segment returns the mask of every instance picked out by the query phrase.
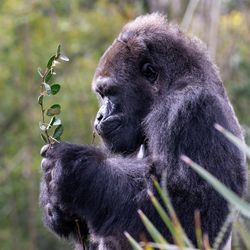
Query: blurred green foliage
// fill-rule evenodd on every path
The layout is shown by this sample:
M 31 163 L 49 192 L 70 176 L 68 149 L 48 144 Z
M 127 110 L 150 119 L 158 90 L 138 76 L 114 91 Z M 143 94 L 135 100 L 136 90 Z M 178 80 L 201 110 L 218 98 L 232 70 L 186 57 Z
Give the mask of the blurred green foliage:
M 0 130 L 1 134 L 0 145 L 0 184 L 1 188 L 0 199 L 0 249 L 62 249 L 62 244 L 59 244 L 57 239 L 43 227 L 38 203 L 40 171 L 40 158 L 39 153 L 42 143 L 39 134 L 38 122 L 41 118 L 37 99 L 40 89 L 40 80 L 36 70 L 40 65 L 43 69 L 48 59 L 60 42 L 71 62 L 65 67 L 58 67 L 58 76 L 55 81 L 63 85 L 59 96 L 54 96 L 52 101 L 61 103 L 62 109 L 61 117 L 64 123 L 65 129 L 63 140 L 67 140 L 76 143 L 91 143 L 92 135 L 92 124 L 97 108 L 97 103 L 95 97 L 91 92 L 90 84 L 99 58 L 112 41 L 114 37 L 128 18 L 121 13 L 118 6 L 107 1 L 37 1 L 29 0 L 23 1 L 9 0 L 0 2 L 0 28 L 1 32 L 0 47 L 0 67 L 1 71 L 0 78 Z M 124 5 L 124 13 L 132 14 L 133 10 Z
M 91 143 L 92 137 L 92 125 L 97 107 L 97 101 L 91 91 L 91 81 L 100 56 L 111 43 L 123 25 L 138 15 L 155 10 L 163 11 L 168 14 L 172 21 L 181 22 L 189 1 L 169 1 L 165 6 L 157 6 L 156 1 L 150 0 L 139 1 L 123 0 L 74 0 L 70 1 L 60 0 L 22 0 L 0 0 L 0 7 L 0 178 L 0 250 L 23 249 L 27 250 L 44 249 L 72 249 L 72 246 L 64 242 L 60 243 L 53 235 L 44 228 L 41 221 L 41 213 L 38 202 L 40 175 L 41 177 L 39 151 L 42 144 L 39 134 L 40 111 L 37 102 L 40 80 L 36 70 L 39 66 L 44 68 L 48 57 L 53 54 L 55 48 L 60 43 L 66 55 L 70 58 L 70 62 L 62 68 L 58 67 L 56 82 L 62 85 L 60 95 L 53 97 L 54 101 L 58 100 L 62 107 L 61 117 L 65 128 L 63 139 L 74 143 Z M 247 130 L 250 125 L 250 117 L 249 113 L 250 103 L 250 38 L 249 1 L 239 1 L 239 5 L 233 1 L 222 1 L 216 37 L 217 45 L 216 61 L 221 70 L 222 77 L 241 122 Z M 208 42 L 207 30 L 210 25 L 210 10 L 212 1 L 206 0 L 201 0 L 193 15 L 189 31 Z

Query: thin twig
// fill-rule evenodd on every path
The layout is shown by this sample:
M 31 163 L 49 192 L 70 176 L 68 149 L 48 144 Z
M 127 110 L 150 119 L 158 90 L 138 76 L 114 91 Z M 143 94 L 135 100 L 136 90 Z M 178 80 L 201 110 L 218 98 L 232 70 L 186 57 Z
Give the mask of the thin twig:
M 92 134 L 92 144 L 94 144 L 96 135 L 95 131 L 93 131 Z
M 76 229 L 78 236 L 80 244 L 84 247 L 82 248 L 85 249 L 85 248 L 82 238 L 80 230 L 80 228 L 79 224 L 78 219 L 75 219 L 76 227 Z
M 199 0 L 193 0 L 189 1 L 189 3 L 184 15 L 181 25 L 181 27 L 183 30 L 187 30 L 189 27 L 195 10 L 199 2 Z

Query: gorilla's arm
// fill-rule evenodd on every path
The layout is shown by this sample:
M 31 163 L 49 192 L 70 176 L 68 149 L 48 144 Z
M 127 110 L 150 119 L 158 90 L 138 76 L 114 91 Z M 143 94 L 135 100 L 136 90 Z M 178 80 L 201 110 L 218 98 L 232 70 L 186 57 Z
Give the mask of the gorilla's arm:
M 43 154 L 45 158 L 42 163 L 42 167 L 46 175 L 52 171 L 52 178 L 45 179 L 41 188 L 41 198 L 46 222 L 47 226 L 61 236 L 67 236 L 72 233 L 75 234 L 74 223 L 68 222 L 66 217 L 53 216 L 57 211 L 57 206 L 62 211 L 71 211 L 76 217 L 87 221 L 90 230 L 95 232 L 103 236 L 107 235 L 111 235 L 120 230 L 120 235 L 124 230 L 139 231 L 142 227 L 136 211 L 141 207 L 146 212 L 151 205 L 147 195 L 147 189 L 150 184 L 149 167 L 150 165 L 147 159 L 127 158 L 117 156 L 113 158 L 107 158 L 106 154 L 100 150 L 94 147 L 70 144 L 61 142 L 48 149 Z M 65 228 L 65 233 L 58 232 L 57 228 Z M 50 213 L 47 212 L 47 206 L 51 207 Z M 50 198 L 45 198 L 42 196 L 49 196 Z M 134 218 L 130 220 L 127 218 Z

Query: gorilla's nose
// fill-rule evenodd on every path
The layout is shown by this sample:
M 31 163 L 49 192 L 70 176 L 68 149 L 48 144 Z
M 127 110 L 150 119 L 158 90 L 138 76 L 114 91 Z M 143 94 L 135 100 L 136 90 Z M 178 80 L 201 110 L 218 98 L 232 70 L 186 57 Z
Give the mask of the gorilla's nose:
M 96 121 L 99 123 L 103 118 L 103 114 L 99 112 L 96 117 Z
M 96 116 L 95 122 L 94 123 L 94 127 L 98 133 L 98 126 L 102 120 L 103 118 L 103 114 L 100 112 L 98 112 Z

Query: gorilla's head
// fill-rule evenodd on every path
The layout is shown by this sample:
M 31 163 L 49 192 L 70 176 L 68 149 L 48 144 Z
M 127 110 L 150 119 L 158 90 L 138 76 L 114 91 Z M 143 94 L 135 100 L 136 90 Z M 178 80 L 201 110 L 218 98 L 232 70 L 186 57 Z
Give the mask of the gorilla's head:
M 159 100 L 163 103 L 168 91 L 177 88 L 181 88 L 181 86 L 172 86 L 172 82 L 191 71 L 192 68 L 199 64 L 192 58 L 199 50 L 190 48 L 189 39 L 184 37 L 180 31 L 175 27 L 168 24 L 162 15 L 155 14 L 139 17 L 125 26 L 117 38 L 104 54 L 101 59 L 97 68 L 93 81 L 93 88 L 99 97 L 100 101 L 100 109 L 97 115 L 95 123 L 95 129 L 102 138 L 107 147 L 114 152 L 125 153 L 129 153 L 133 152 L 146 140 L 143 127 L 143 120 L 152 109 L 152 105 Z

